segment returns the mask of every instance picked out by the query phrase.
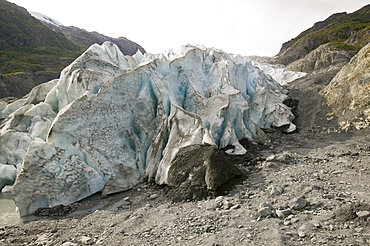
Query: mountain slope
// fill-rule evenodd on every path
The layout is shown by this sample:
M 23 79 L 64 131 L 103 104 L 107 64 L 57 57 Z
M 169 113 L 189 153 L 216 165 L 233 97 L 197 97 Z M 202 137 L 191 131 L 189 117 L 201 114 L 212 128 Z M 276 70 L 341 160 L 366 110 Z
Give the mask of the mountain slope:
M 318 125 L 325 124 L 326 130 L 335 132 L 346 130 L 369 128 L 370 124 L 370 77 L 369 62 L 370 48 L 369 44 L 370 38 L 370 4 L 351 14 L 342 13 L 333 15 L 326 20 L 315 24 L 312 28 L 303 32 L 296 38 L 284 44 L 278 60 L 292 61 L 286 69 L 307 72 L 307 76 L 291 83 L 287 86 L 291 100 L 298 104 L 295 114 L 295 122 L 300 129 L 309 127 L 313 129 Z M 297 53 L 305 56 L 294 61 Z M 310 50 L 309 54 L 303 55 L 302 50 Z
M 69 64 L 77 56 L 85 49 L 81 46 L 75 44 L 66 38 L 63 34 L 54 31 L 42 24 L 28 13 L 27 10 L 4 0 L 0 0 L 0 7 L 1 11 L 0 20 L 0 74 L 0 87 L 5 89 L 0 91 L 0 98 L 11 96 L 20 97 L 28 93 L 33 87 L 42 82 L 45 82 L 58 76 L 62 68 Z M 25 76 L 27 78 L 24 82 Z
M 120 38 L 114 39 L 95 32 L 91 33 L 75 27 L 64 27 L 58 22 L 40 14 L 37 15 L 38 19 L 34 17 L 25 9 L 5 0 L 0 0 L 0 98 L 11 97 L 20 98 L 29 93 L 32 88 L 40 84 L 59 77 L 61 70 L 69 64 L 91 45 L 95 43 L 101 44 L 105 41 L 111 41 L 119 46 L 122 52 L 127 55 L 132 55 L 139 49 L 143 54 L 146 51 L 139 45 L 125 38 Z M 48 27 L 39 21 L 41 19 L 49 25 Z
M 70 40 L 74 43 L 81 45 L 87 48 L 88 47 L 95 43 L 100 44 L 100 45 L 106 41 L 110 41 L 118 46 L 123 54 L 128 55 L 134 55 L 139 49 L 143 53 L 147 52 L 140 45 L 128 39 L 123 37 L 115 38 L 109 37 L 96 32 L 89 32 L 83 29 L 72 26 L 64 26 L 59 22 L 51 18 L 41 14 L 33 12 L 29 13 L 39 20 L 44 24 L 50 28 L 54 30 L 58 31 L 62 33 Z
M 328 43 L 319 46 L 319 47 L 312 51 L 304 57 L 289 64 L 285 69 L 292 71 L 296 71 L 308 73 L 314 72 L 319 73 L 328 71 L 332 70 L 337 71 L 342 67 L 348 63 L 353 55 L 358 52 L 355 50 L 345 50 L 338 48 Z
M 314 24 L 314 26 L 306 30 L 295 38 L 283 44 L 278 56 L 277 63 L 287 65 L 295 61 L 304 57 L 309 53 L 324 44 L 328 44 L 335 48 L 349 52 L 352 56 L 360 50 L 365 45 L 370 42 L 370 5 L 368 5 L 351 14 L 343 13 L 334 14 L 325 20 Z
M 4 0 L 0 0 L 0 6 L 2 13 L 0 16 L 1 31 L 0 35 L 2 46 L 1 51 L 5 48 L 12 48 L 15 50 L 19 50 L 23 47 L 29 47 L 34 48 L 34 45 L 39 45 L 54 48 L 58 48 L 64 51 L 70 50 L 73 51 L 78 51 L 80 48 L 67 39 L 60 33 L 52 31 L 41 24 L 27 12 L 27 10 L 14 4 Z

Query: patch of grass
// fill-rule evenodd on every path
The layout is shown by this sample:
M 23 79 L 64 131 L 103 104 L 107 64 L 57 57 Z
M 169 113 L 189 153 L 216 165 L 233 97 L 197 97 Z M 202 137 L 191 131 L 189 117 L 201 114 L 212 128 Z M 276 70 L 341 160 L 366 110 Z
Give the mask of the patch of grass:
M 68 65 L 82 53 L 80 52 L 72 52 L 69 54 L 61 54 L 57 51 L 50 50 L 49 47 L 45 47 L 47 51 L 43 52 L 44 48 L 40 48 L 33 52 L 13 51 L 3 52 L 5 51 L 0 51 L 0 73 L 7 75 L 13 74 L 19 72 L 29 72 L 46 71 L 59 72 Z
M 343 41 L 337 40 L 338 41 L 334 41 L 327 43 L 331 46 L 337 49 L 339 49 L 349 51 L 358 51 L 362 48 L 357 46 L 347 44 Z
M 370 23 L 364 23 L 360 22 L 350 21 L 351 22 L 339 23 L 333 23 L 317 31 L 310 33 L 303 37 L 297 40 L 292 46 L 292 47 L 296 46 L 301 43 L 305 43 L 309 44 L 303 47 L 306 51 L 308 53 L 323 44 L 330 43 L 339 48 L 345 48 L 343 49 L 354 50 L 362 48 L 350 45 L 346 45 L 345 42 L 347 40 L 355 33 L 361 32 L 361 31 L 370 29 Z

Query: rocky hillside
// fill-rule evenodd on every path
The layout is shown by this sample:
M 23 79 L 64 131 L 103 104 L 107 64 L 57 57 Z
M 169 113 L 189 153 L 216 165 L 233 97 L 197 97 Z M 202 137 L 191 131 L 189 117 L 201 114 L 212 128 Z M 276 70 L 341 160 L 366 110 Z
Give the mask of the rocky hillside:
M 95 32 L 91 33 L 74 27 L 67 27 L 59 26 L 58 30 L 55 25 L 51 28 L 45 25 L 35 18 L 25 9 L 5 0 L 0 0 L 0 9 L 2 14 L 0 16 L 0 98 L 13 97 L 19 98 L 29 93 L 32 88 L 40 84 L 59 77 L 61 70 L 68 65 L 93 43 L 102 43 L 107 40 L 111 41 L 119 46 L 123 53 L 131 55 L 139 48 L 142 52 L 146 52 L 141 46 L 125 38 L 120 38 L 114 39 Z
M 333 15 L 324 21 L 316 23 L 313 27 L 303 32 L 297 37 L 285 43 L 276 59 L 277 63 L 287 64 L 286 69 L 309 73 L 306 77 L 299 79 L 288 85 L 291 97 L 298 101 L 298 108 L 301 113 L 297 115 L 296 121 L 299 127 L 315 124 L 326 124 L 331 126 L 333 131 L 367 128 L 370 124 L 370 92 L 369 61 L 370 45 L 370 5 L 368 5 L 351 14 L 343 13 Z M 324 122 L 316 122 L 317 118 L 324 119 Z M 311 100 L 302 100 L 305 96 Z M 321 118 L 317 116 L 321 113 Z
M 123 54 L 128 55 L 134 55 L 139 49 L 142 53 L 146 52 L 143 47 L 136 43 L 124 37 L 114 38 L 106 36 L 96 32 L 89 32 L 83 29 L 72 26 L 65 26 L 58 22 L 44 15 L 33 12 L 29 13 L 39 20 L 44 24 L 50 28 L 54 30 L 58 31 L 62 33 L 70 40 L 74 43 L 86 47 L 88 47 L 95 43 L 99 44 L 103 44 L 105 41 L 109 41 L 115 44 L 119 47 Z
M 332 70 L 338 70 L 343 66 L 348 63 L 351 58 L 358 50 L 347 50 L 336 47 L 331 44 L 327 43 L 319 46 L 319 47 L 309 53 L 304 57 L 293 62 L 286 67 L 287 71 L 288 70 L 303 72 L 307 73 L 316 72 L 326 72 Z
M 341 120 L 340 124 L 346 128 L 352 126 L 358 129 L 365 128 L 370 125 L 370 43 L 359 51 L 358 54 L 352 58 L 350 62 L 340 70 L 325 89 L 323 94 L 329 106 L 334 109 Z
M 370 5 L 368 5 L 351 14 L 343 13 L 334 14 L 325 20 L 320 22 L 315 23 L 312 27 L 306 30 L 296 37 L 283 44 L 281 49 L 277 57 L 277 63 L 288 65 L 290 64 L 289 68 L 299 71 L 306 72 L 310 72 L 327 68 L 336 64 L 343 65 L 364 46 L 370 42 Z

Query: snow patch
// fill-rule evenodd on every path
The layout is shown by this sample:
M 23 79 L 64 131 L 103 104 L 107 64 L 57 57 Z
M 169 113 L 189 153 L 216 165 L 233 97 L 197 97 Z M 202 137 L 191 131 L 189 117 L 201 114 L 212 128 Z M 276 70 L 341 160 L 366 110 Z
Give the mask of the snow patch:
M 284 65 L 276 65 L 264 63 L 262 63 L 255 61 L 251 61 L 253 65 L 257 67 L 263 71 L 265 73 L 269 75 L 275 80 L 282 85 L 286 85 L 291 82 L 307 75 L 307 73 L 294 71 L 286 70 Z
M 30 14 L 34 17 L 40 21 L 45 23 L 51 25 L 59 27 L 63 26 L 63 24 L 58 21 L 47 16 L 36 12 L 29 11 Z

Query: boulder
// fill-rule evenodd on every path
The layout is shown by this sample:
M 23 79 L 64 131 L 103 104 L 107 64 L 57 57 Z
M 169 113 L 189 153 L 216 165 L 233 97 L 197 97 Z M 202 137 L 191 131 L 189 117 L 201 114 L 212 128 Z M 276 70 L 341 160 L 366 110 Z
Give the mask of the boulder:
M 168 172 L 167 184 L 173 188 L 169 193 L 170 198 L 175 201 L 204 199 L 208 195 L 213 195 L 217 190 L 221 186 L 231 179 L 240 175 L 241 175 L 241 171 L 225 158 L 225 153 L 214 146 L 200 145 L 192 145 L 181 148 L 172 162 Z

